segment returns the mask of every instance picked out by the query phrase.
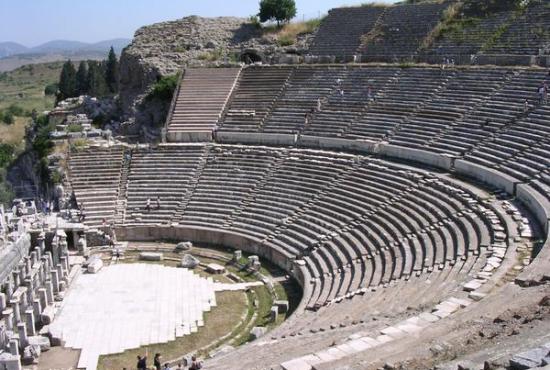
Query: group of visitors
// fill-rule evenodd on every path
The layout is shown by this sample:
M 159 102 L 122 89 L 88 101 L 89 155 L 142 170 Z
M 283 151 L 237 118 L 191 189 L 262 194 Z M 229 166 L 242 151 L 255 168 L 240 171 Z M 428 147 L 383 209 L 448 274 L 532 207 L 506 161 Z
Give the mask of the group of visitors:
M 146 203 L 145 209 L 148 211 L 151 211 L 151 198 L 147 198 Z M 157 196 L 156 201 L 156 207 L 157 211 L 161 207 L 160 196 Z
M 153 366 L 150 370 L 185 370 L 183 369 L 192 370 L 197 370 L 202 369 L 202 363 L 196 356 L 192 356 L 191 361 L 186 368 L 182 362 L 178 363 L 177 367 L 172 368 L 168 362 L 167 362 L 162 365 L 162 357 L 160 353 L 156 353 L 153 359 Z M 147 350 L 144 356 L 137 355 L 137 370 L 148 370 L 147 361 Z

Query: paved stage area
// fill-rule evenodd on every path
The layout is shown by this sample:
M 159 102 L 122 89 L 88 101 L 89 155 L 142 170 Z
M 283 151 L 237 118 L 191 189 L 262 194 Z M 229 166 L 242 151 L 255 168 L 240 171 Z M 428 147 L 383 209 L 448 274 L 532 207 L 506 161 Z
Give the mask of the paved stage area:
M 224 290 L 230 287 L 223 284 L 215 284 L 211 278 L 203 278 L 186 269 L 150 264 L 120 264 L 105 267 L 96 274 L 81 274 L 72 284 L 53 323 L 50 328 L 52 335 L 65 341 L 65 347 L 82 349 L 78 367 L 90 370 L 96 369 L 99 355 L 115 353 L 153 343 L 164 343 L 196 331 L 198 327 L 203 325 L 203 312 L 208 311 L 216 305 L 215 290 Z

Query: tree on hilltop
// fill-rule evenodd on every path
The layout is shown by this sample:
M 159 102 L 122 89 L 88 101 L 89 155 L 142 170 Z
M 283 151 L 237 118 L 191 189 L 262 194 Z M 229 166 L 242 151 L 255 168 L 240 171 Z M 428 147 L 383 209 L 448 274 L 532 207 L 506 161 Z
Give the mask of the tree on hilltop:
M 295 17 L 297 12 L 296 5 L 294 0 L 260 0 L 260 7 L 259 18 L 262 23 L 271 20 L 277 20 L 277 26 L 279 27 L 281 22 L 288 22 Z
M 79 67 L 76 73 L 76 91 L 78 95 L 83 95 L 87 93 L 88 81 L 88 70 L 86 61 L 81 61 L 79 65 Z
M 71 60 L 69 60 L 63 64 L 62 70 L 60 75 L 59 84 L 59 92 L 57 97 L 58 101 L 60 101 L 72 97 L 76 96 L 76 71 L 74 65 Z
M 114 93 L 118 92 L 118 84 L 119 64 L 115 53 L 113 47 L 111 47 L 108 56 L 106 63 L 106 69 L 105 74 L 106 74 L 105 78 L 110 92 Z

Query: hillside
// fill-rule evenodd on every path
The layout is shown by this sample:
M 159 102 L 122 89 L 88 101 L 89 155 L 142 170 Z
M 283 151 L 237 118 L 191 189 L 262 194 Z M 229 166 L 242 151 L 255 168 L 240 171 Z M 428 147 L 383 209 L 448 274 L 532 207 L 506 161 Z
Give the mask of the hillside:
M 70 59 L 74 61 L 91 59 L 96 60 L 103 59 L 112 45 L 117 54 L 120 55 L 123 48 L 129 44 L 130 40 L 123 38 L 107 40 L 94 43 L 87 43 L 69 40 L 55 40 L 30 48 L 24 46 L 13 42 L 4 42 L 0 43 L 0 72 L 11 71 L 24 65 L 44 63 L 59 61 Z

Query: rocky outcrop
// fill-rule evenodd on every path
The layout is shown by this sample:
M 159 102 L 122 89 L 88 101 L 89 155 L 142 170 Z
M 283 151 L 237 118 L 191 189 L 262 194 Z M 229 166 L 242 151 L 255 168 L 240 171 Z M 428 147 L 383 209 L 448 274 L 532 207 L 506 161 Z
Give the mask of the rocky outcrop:
M 278 47 L 275 36 L 271 34 L 264 34 L 253 24 L 246 19 L 231 17 L 207 18 L 192 16 L 173 21 L 160 23 L 140 28 L 135 34 L 133 42 L 122 52 L 120 66 L 120 94 L 122 109 L 127 116 L 136 116 L 136 110 L 140 109 L 139 104 L 148 88 L 161 77 L 177 73 L 186 65 L 228 64 L 241 62 L 241 55 L 247 51 L 267 62 L 271 62 L 285 55 L 303 53 L 309 40 L 308 36 L 300 37 L 296 45 L 289 47 Z

